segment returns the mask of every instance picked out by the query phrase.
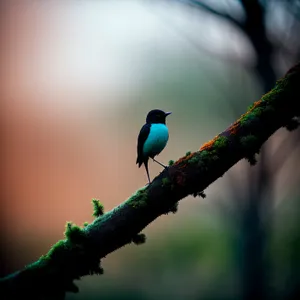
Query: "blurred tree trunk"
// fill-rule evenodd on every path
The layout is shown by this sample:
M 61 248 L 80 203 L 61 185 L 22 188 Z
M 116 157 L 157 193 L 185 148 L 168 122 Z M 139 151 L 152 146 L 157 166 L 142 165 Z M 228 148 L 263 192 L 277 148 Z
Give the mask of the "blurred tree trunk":
M 256 71 L 265 93 L 272 89 L 275 83 L 276 79 L 276 75 L 273 67 L 272 60 L 273 48 L 266 34 L 265 9 L 259 0 L 241 0 L 244 9 L 245 15 L 245 20 L 242 28 L 243 28 L 245 33 L 248 37 L 251 42 L 256 54 L 257 61 L 256 62 Z
M 248 300 L 255 299 L 268 299 L 267 284 L 267 267 L 265 251 L 266 245 L 266 224 L 263 225 L 262 216 L 262 204 L 265 199 L 270 203 L 272 202 L 271 192 L 272 190 L 271 177 L 268 171 L 268 166 L 266 161 L 267 149 L 262 147 L 257 168 L 259 168 L 257 176 L 250 169 L 248 173 L 249 178 L 248 187 L 248 192 L 245 196 L 244 200 L 246 204 L 241 219 L 240 233 L 241 243 L 241 266 L 240 270 L 242 282 L 242 299 Z M 264 92 L 271 90 L 275 83 L 276 77 L 272 62 L 273 48 L 266 34 L 265 19 L 265 9 L 258 0 L 241 0 L 245 13 L 244 32 L 248 37 L 252 44 L 256 54 L 256 73 L 261 84 Z

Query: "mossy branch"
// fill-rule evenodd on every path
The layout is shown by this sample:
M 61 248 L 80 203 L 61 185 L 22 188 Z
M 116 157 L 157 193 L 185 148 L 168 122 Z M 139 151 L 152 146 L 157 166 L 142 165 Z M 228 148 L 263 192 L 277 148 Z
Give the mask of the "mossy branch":
M 102 274 L 103 271 L 100 266 L 100 259 L 121 247 L 132 242 L 139 244 L 145 241 L 145 235 L 138 235 L 147 225 L 163 214 L 176 211 L 177 202 L 189 195 L 205 197 L 203 190 L 220 177 L 240 160 L 244 158 L 255 164 L 254 158 L 262 145 L 274 132 L 283 127 L 294 129 L 297 123 L 293 121 L 300 116 L 300 63 L 298 63 L 281 79 L 277 81 L 276 86 L 250 107 L 248 111 L 229 127 L 213 139 L 201 147 L 199 151 L 187 154 L 175 162 L 171 162 L 169 167 L 156 177 L 151 184 L 138 190 L 127 200 L 112 210 L 103 214 L 103 208 L 97 200 L 93 201 L 95 220 L 90 224 L 85 224 L 82 228 L 67 222 L 66 233 L 66 239 L 60 241 L 51 248 L 49 252 L 34 263 L 27 266 L 23 269 L 4 278 L 0 279 L 0 297 L 6 295 L 6 299 L 15 299 L 28 297 L 32 299 L 64 299 L 66 292 L 77 292 L 78 288 L 74 285 L 74 280 L 89 274 Z

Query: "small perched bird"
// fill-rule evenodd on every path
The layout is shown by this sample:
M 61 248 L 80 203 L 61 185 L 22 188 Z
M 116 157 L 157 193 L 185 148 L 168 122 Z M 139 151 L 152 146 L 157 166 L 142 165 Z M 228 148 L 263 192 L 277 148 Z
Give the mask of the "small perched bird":
M 147 174 L 149 183 L 151 182 L 149 174 L 148 165 L 148 161 L 150 157 L 157 163 L 166 168 L 166 166 L 154 159 L 165 147 L 168 141 L 169 137 L 168 129 L 166 125 L 166 117 L 172 113 L 170 112 L 165 112 L 161 110 L 156 109 L 149 112 L 146 118 L 146 123 L 141 129 L 138 137 L 137 150 L 137 158 L 136 163 L 139 167 L 144 163 Z

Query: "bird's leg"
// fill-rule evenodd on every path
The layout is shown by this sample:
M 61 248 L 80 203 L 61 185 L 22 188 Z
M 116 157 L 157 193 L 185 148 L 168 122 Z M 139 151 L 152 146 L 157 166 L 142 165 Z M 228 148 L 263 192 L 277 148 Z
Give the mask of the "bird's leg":
M 148 164 L 148 157 L 147 160 L 144 161 L 144 163 L 147 175 L 148 179 L 148 184 L 147 184 L 148 186 L 151 182 L 149 173 Z
M 148 180 L 148 184 L 145 185 L 150 185 L 151 182 L 150 177 L 148 172 L 147 171 Z
M 152 157 L 153 161 L 154 161 L 166 169 L 168 167 L 164 165 L 153 158 Z

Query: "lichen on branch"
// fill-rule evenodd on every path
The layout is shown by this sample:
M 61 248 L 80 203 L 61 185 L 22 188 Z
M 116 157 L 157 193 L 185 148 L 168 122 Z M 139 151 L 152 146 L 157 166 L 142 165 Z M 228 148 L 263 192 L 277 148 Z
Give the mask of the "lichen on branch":
M 200 151 L 192 152 L 188 151 L 184 156 L 176 161 L 170 161 L 169 166 L 148 185 L 138 190 L 128 199 L 112 210 L 104 213 L 103 207 L 98 200 L 92 199 L 95 218 L 93 222 L 80 227 L 70 222 L 66 224 L 65 238 L 54 245 L 47 254 L 23 269 L 0 279 L 0 297 L 6 299 L 15 299 L 28 297 L 32 299 L 64 299 L 66 292 L 79 292 L 73 281 L 88 274 L 102 274 L 103 270 L 100 266 L 100 260 L 110 253 L 130 243 L 141 244 L 145 242 L 146 238 L 141 232 L 145 227 L 161 215 L 177 211 L 178 201 L 189 195 L 205 197 L 204 190 L 239 161 L 245 157 L 252 165 L 256 162 L 256 156 L 264 142 L 276 131 L 283 127 L 293 131 L 299 124 L 300 108 L 300 63 L 298 63 L 281 79 L 277 81 L 276 86 L 250 107 L 247 112 L 225 130 L 210 141 L 201 146 Z

